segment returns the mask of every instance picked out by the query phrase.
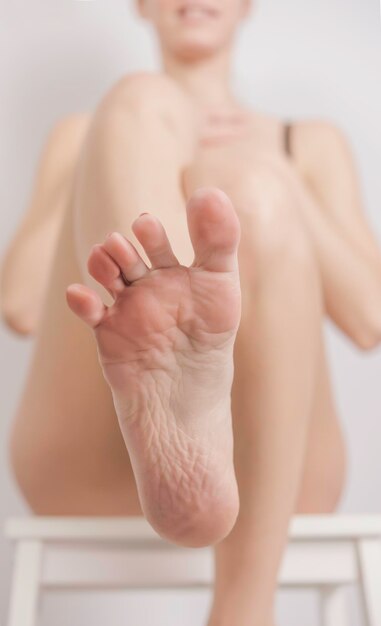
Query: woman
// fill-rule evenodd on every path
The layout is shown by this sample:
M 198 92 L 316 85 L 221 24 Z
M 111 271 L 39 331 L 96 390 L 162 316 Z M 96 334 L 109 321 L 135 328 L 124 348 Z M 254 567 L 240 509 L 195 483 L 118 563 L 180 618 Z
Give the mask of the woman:
M 54 129 L 43 156 L 32 204 L 3 267 L 3 316 L 16 332 L 37 334 L 34 356 L 11 436 L 11 459 L 18 483 L 33 512 L 46 515 L 143 515 L 167 539 L 189 546 L 215 544 L 216 566 L 215 593 L 208 626 L 272 626 L 277 575 L 292 513 L 331 513 L 338 503 L 345 481 L 345 449 L 331 390 L 322 334 L 325 314 L 359 347 L 369 350 L 381 340 L 381 256 L 362 211 L 356 174 L 347 142 L 336 128 L 321 121 L 304 121 L 288 126 L 276 119 L 249 111 L 237 101 L 230 89 L 230 63 L 236 30 L 249 9 L 248 0 L 140 0 L 139 12 L 154 25 L 161 45 L 164 73 L 126 76 L 106 94 L 93 115 L 70 116 Z

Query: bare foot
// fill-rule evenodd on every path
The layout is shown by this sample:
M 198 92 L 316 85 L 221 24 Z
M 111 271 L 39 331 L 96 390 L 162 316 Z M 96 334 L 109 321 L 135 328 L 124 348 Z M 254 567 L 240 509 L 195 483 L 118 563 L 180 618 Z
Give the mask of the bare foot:
M 119 233 L 112 233 L 102 245 L 93 246 L 88 265 L 90 274 L 111 293 L 115 301 L 109 309 L 105 307 L 98 294 L 84 285 L 71 285 L 67 291 L 68 304 L 79 317 L 94 329 L 101 366 L 112 391 L 116 412 L 133 467 L 143 511 L 148 520 L 159 533 L 171 541 L 193 546 L 207 545 L 220 540 L 229 533 L 236 519 L 239 503 L 234 471 L 230 392 L 233 378 L 233 347 L 240 319 L 241 301 L 237 255 L 240 233 L 239 220 L 227 196 L 218 190 L 206 189 L 197 191 L 187 205 L 188 227 L 196 258 L 190 267 L 180 265 L 173 253 L 164 229 L 158 219 L 149 214 L 143 214 L 133 222 L 133 230 L 151 262 L 152 268 L 147 267 L 132 244 Z

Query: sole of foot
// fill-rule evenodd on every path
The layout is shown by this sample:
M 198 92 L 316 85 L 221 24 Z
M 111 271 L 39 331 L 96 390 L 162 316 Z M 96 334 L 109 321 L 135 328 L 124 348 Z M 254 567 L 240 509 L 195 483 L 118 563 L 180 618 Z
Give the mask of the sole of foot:
M 102 244 L 93 246 L 88 263 L 89 273 L 113 296 L 113 305 L 106 307 L 98 293 L 85 285 L 71 284 L 67 290 L 67 302 L 74 313 L 93 329 L 97 343 L 99 359 L 106 380 L 110 386 L 120 426 L 132 464 L 143 512 L 155 530 L 169 541 L 193 547 L 213 544 L 224 538 L 234 526 L 239 506 L 238 492 L 234 471 L 231 408 L 231 388 L 234 374 L 233 349 L 242 311 L 237 252 L 240 236 L 239 219 L 228 197 L 218 189 L 201 189 L 194 194 L 187 205 L 187 222 L 195 259 L 190 267 L 180 265 L 172 250 L 163 225 L 153 214 L 143 214 L 133 222 L 132 229 L 150 261 L 151 267 L 147 266 L 132 243 L 119 233 L 111 233 Z

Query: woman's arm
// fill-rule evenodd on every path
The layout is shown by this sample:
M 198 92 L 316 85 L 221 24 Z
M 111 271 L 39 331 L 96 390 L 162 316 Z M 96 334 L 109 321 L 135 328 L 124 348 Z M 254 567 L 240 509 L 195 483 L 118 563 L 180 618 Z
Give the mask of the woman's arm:
M 67 201 L 67 191 L 77 157 L 88 123 L 87 116 L 73 115 L 58 122 L 50 133 L 45 143 L 41 156 L 30 202 L 14 237 L 7 250 L 2 263 L 0 281 L 1 305 L 0 309 L 3 319 L 10 329 L 19 334 L 28 335 L 34 334 L 40 317 L 43 300 L 62 219 Z
M 381 341 L 381 253 L 377 242 L 366 220 L 362 205 L 360 187 L 352 154 L 348 144 L 342 133 L 332 125 L 324 122 L 308 122 L 294 126 L 293 150 L 297 164 L 307 184 L 307 190 L 303 190 L 303 211 L 308 226 L 315 243 L 322 276 L 327 312 L 334 322 L 362 349 L 371 349 Z

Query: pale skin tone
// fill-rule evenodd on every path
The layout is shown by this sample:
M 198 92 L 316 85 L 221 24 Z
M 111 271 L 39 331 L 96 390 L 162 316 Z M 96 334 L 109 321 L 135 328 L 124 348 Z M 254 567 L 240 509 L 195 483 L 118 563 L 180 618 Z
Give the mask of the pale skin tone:
M 284 154 L 281 122 L 243 109 L 229 89 L 229 66 L 234 33 L 248 8 L 237 0 L 214 3 L 204 14 L 186 14 L 172 1 L 146 0 L 139 9 L 155 26 L 161 42 L 165 75 L 126 76 L 106 95 L 92 116 L 75 116 L 63 121 L 53 132 L 44 153 L 31 206 L 2 267 L 3 316 L 15 331 L 37 335 L 34 357 L 12 434 L 11 455 L 16 477 L 32 509 L 38 514 L 107 515 L 144 515 L 165 538 L 189 546 L 216 544 L 216 585 L 209 626 L 268 626 L 274 623 L 273 604 L 277 575 L 292 513 L 330 512 L 337 506 L 345 478 L 345 450 L 332 396 L 322 336 L 322 323 L 326 313 L 357 347 L 372 349 L 381 338 L 381 259 L 378 246 L 365 220 L 353 160 L 342 132 L 324 122 L 300 122 L 292 128 L 292 160 Z

